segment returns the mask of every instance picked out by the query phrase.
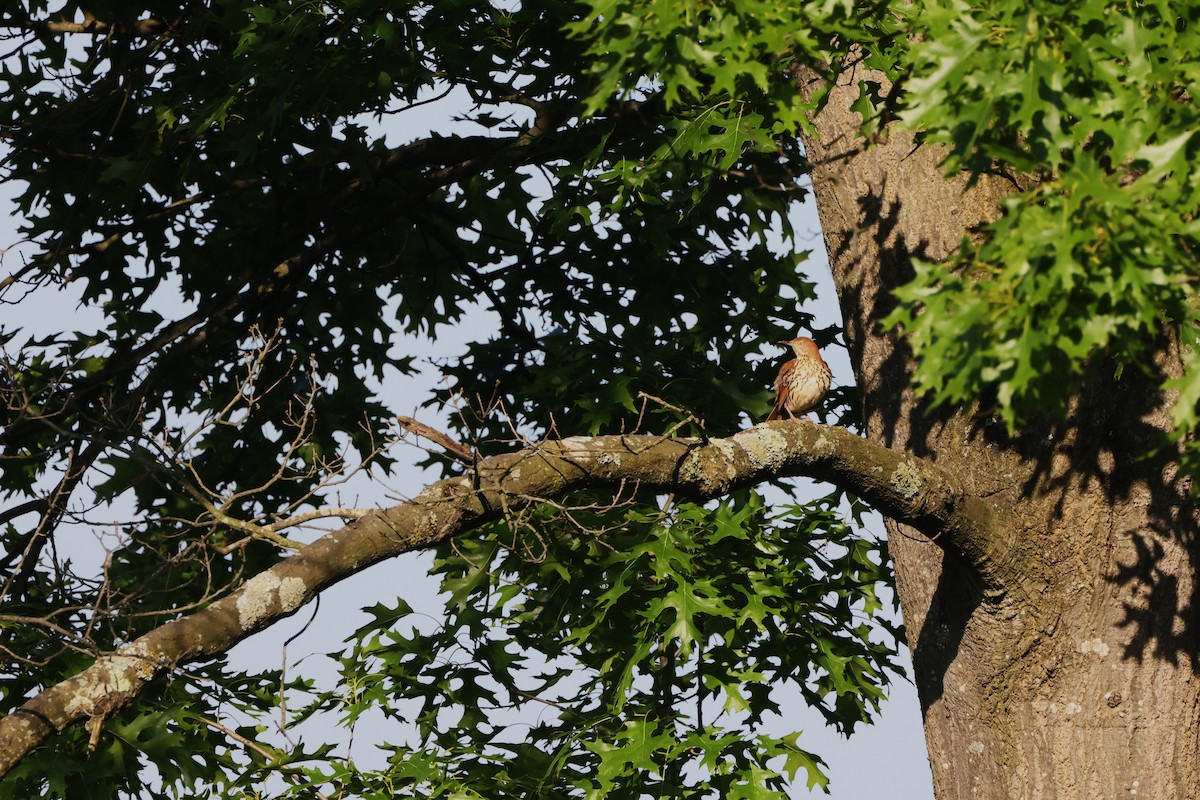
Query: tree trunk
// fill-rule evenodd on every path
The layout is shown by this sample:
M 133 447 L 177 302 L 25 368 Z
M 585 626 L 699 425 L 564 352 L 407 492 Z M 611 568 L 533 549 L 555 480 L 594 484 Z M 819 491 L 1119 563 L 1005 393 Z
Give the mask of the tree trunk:
M 911 259 L 942 260 L 974 227 L 997 217 L 1003 196 L 1017 187 L 1003 178 L 946 180 L 934 146 L 915 146 L 912 135 L 893 129 L 886 140 L 867 147 L 859 134 L 861 119 L 850 109 L 862 71 L 841 78 L 817 124 L 818 135 L 805 138 L 818 208 L 862 399 L 868 439 L 933 460 L 994 506 L 1003 524 L 991 549 L 1008 569 L 996 572 L 968 553 L 888 521 L 890 545 L 922 709 L 937 798 L 1190 798 L 1200 796 L 1196 610 L 1197 515 L 1188 480 L 1178 475 L 1178 452 L 1160 439 L 1169 422 L 1159 380 L 1179 370 L 1178 338 L 1166 335 L 1153 371 L 1099 361 L 1087 370 L 1067 419 L 1029 422 L 1011 438 L 999 422 L 965 410 L 932 412 L 915 399 L 910 388 L 915 359 L 903 342 L 880 330 L 877 321 L 891 309 L 890 290 L 911 279 Z M 818 79 L 812 73 L 798 76 L 805 91 Z

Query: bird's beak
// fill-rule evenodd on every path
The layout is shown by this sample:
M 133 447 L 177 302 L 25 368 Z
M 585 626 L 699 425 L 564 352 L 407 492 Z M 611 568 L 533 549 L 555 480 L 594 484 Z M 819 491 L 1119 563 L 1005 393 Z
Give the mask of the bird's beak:
M 776 343 L 778 345 L 785 348 L 790 346 L 789 341 L 785 340 L 783 340 Z

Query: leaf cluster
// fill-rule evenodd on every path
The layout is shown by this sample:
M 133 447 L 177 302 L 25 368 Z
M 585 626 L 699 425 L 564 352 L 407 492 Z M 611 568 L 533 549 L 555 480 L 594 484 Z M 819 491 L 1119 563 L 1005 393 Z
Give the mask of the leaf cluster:
M 351 721 L 374 708 L 413 727 L 412 747 L 383 746 L 391 753 L 387 769 L 355 776 L 326 774 L 325 779 L 352 793 L 383 784 L 402 796 L 521 797 L 783 797 L 797 775 L 811 787 L 827 785 L 820 758 L 800 747 L 800 732 L 777 722 L 784 709 L 800 701 L 820 712 L 827 723 L 847 733 L 875 712 L 894 664 L 894 640 L 878 641 L 879 586 L 891 580 L 877 542 L 862 538 L 835 513 L 837 496 L 772 515 L 754 494 L 708 508 L 683 503 L 664 516 L 638 509 L 596 514 L 577 509 L 567 524 L 559 507 L 544 507 L 520 525 L 498 524 L 483 538 L 461 539 L 442 551 L 438 565 L 449 600 L 447 621 L 426 634 L 405 603 L 376 605 L 373 621 L 356 632 L 351 650 L 339 658 L 348 693 L 324 701 Z M 600 536 L 577 527 L 603 523 L 614 526 Z
M 956 256 L 941 264 L 918 263 L 915 279 L 898 293 L 903 305 L 889 320 L 907 330 L 923 363 L 919 385 L 938 401 L 970 403 L 992 389 L 992 407 L 1010 427 L 1037 412 L 1062 414 L 1088 363 L 1108 361 L 1110 375 L 1125 368 L 1150 373 L 1164 331 L 1176 331 L 1187 341 L 1194 331 L 1200 185 L 1195 167 L 1200 145 L 1200 117 L 1195 100 L 1200 15 L 1194 7 L 1168 3 L 978 4 L 956 2 L 926 2 L 909 18 L 920 38 L 911 48 L 903 117 L 929 141 L 947 147 L 947 171 L 1006 175 L 1028 189 L 1010 197 L 1000 218 L 963 244 Z M 1195 429 L 1200 367 L 1190 359 L 1183 377 L 1169 385 L 1181 391 L 1173 412 L 1180 434 Z
M 194 796 L 219 788 L 225 797 L 254 797 L 264 774 L 287 784 L 309 786 L 309 777 L 300 764 L 328 759 L 333 749 L 331 745 L 276 747 L 264 741 L 267 724 L 257 721 L 279 711 L 274 707 L 281 690 L 302 698 L 313 689 L 305 680 L 286 680 L 278 670 L 243 676 L 214 664 L 192 669 L 187 680 L 163 677 L 154 682 L 144 699 L 107 721 L 93 743 L 87 730 L 77 727 L 61 732 L 53 750 L 36 750 L 0 781 L 0 798 L 16 800 L 32 797 L 55 799 L 142 797 L 157 800 Z

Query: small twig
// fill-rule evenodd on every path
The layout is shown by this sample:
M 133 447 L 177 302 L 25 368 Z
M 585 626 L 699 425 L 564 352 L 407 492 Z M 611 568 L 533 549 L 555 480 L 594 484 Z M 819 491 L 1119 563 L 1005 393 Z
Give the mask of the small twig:
M 687 410 L 674 405 L 658 397 L 639 391 L 638 397 L 646 401 L 652 401 L 666 408 L 685 415 L 684 419 L 680 421 L 664 434 L 664 438 L 669 438 L 679 429 L 689 422 L 694 423 L 699 430 L 701 441 L 707 445 L 708 439 L 703 420 L 699 419 Z M 643 416 L 639 414 L 639 427 Z M 645 410 L 645 404 L 643 404 L 642 415 Z
M 686 410 L 680 407 L 674 405 L 658 397 L 654 396 L 642 391 L 638 391 L 638 397 L 647 400 L 652 401 L 660 405 L 669 409 L 685 415 L 690 419 L 694 420 L 694 417 Z
M 446 434 L 407 416 L 397 416 L 397 421 L 400 426 L 413 434 L 427 439 L 439 445 L 458 460 L 468 466 L 473 466 L 477 460 L 477 456 L 466 447 Z
M 279 689 L 279 705 L 280 717 L 278 725 L 279 732 L 292 747 L 297 746 L 288 733 L 288 723 L 287 718 L 288 712 L 286 691 L 287 669 L 288 665 L 287 650 L 288 646 L 308 630 L 315 619 L 320 607 L 320 594 L 315 597 L 314 607 L 309 619 L 302 628 L 286 640 L 283 644 L 281 654 L 281 665 Z
M 89 733 L 88 750 L 89 755 L 94 753 L 99 741 L 104 725 L 104 714 L 97 714 L 88 718 L 85 724 L 85 727 Z
M 249 535 L 228 544 L 222 545 L 213 544 L 212 546 L 215 551 L 223 555 L 227 555 L 248 545 L 253 541 L 267 541 L 281 549 L 298 551 L 304 547 L 305 543 L 297 541 L 281 535 L 261 530 L 256 530 Z
M 100 652 L 95 643 L 80 635 L 56 624 L 45 618 L 8 614 L 0 614 L 0 627 L 7 623 L 43 627 L 60 636 L 75 649 L 80 652 L 95 656 Z
M 281 756 L 277 753 L 273 753 L 257 743 L 239 734 L 234 730 L 214 719 L 204 716 L 199 716 L 200 721 L 217 731 L 223 733 L 231 739 L 239 743 L 248 749 L 258 754 L 270 764 L 278 761 Z M 297 769 L 289 767 L 281 767 L 280 771 L 290 774 L 290 777 L 307 780 L 307 776 L 300 775 Z M 316 797 L 322 800 L 329 800 L 328 796 L 311 786 L 307 786 Z
M 316 519 L 335 517 L 347 520 L 354 520 L 359 519 L 370 513 L 375 509 L 350 507 L 330 507 L 316 509 L 291 516 L 287 518 L 264 526 L 260 526 L 260 530 L 270 533 L 274 533 L 286 528 L 294 527 Z

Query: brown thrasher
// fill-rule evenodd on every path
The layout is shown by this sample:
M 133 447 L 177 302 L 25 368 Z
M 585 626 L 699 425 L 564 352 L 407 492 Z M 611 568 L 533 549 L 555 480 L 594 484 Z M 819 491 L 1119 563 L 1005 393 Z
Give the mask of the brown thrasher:
M 822 357 L 815 342 L 808 337 L 800 337 L 778 343 L 783 346 L 791 347 L 796 357 L 783 364 L 773 384 L 777 394 L 773 409 L 766 419 L 770 421 L 783 418 L 785 412 L 792 419 L 813 409 L 819 404 L 830 387 L 831 379 L 831 370 Z

